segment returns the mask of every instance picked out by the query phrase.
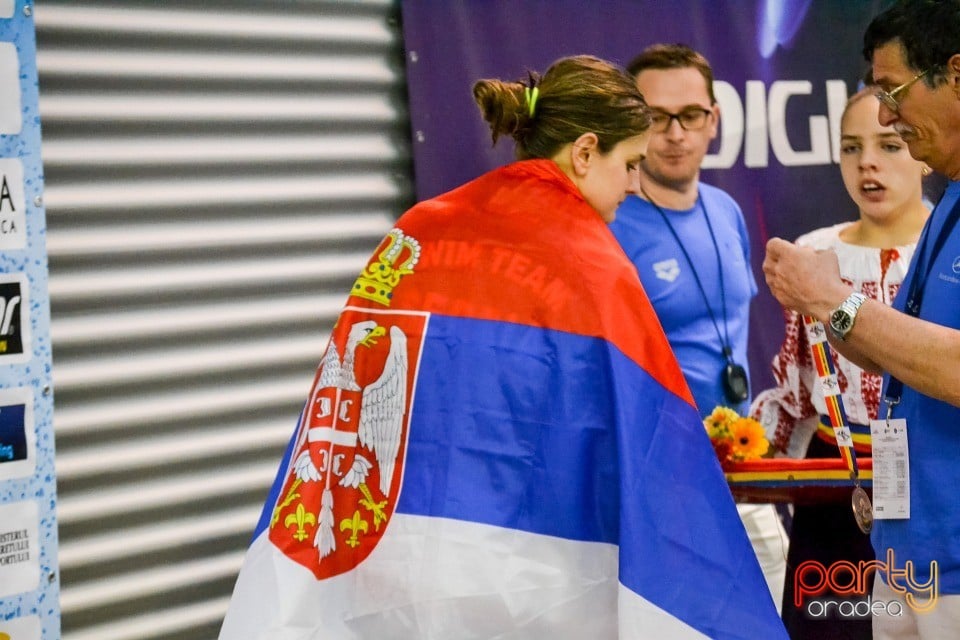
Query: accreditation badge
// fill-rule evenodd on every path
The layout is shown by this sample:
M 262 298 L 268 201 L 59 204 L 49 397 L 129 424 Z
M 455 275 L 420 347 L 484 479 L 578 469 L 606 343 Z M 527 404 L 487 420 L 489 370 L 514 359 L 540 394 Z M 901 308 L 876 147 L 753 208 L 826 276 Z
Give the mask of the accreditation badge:
M 905 419 L 872 420 L 870 424 L 872 441 L 873 489 L 874 519 L 908 519 L 910 515 L 910 479 L 907 428 Z

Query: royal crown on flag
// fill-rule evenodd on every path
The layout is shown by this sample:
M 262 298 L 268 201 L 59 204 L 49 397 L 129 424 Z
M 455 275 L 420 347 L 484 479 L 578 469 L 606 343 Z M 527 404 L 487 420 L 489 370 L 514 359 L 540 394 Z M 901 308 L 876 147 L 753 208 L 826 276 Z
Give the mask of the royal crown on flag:
M 350 294 L 376 302 L 389 307 L 393 291 L 403 276 L 411 274 L 420 257 L 421 249 L 416 239 L 403 233 L 400 229 L 395 228 L 388 233 L 379 250 L 357 279 Z

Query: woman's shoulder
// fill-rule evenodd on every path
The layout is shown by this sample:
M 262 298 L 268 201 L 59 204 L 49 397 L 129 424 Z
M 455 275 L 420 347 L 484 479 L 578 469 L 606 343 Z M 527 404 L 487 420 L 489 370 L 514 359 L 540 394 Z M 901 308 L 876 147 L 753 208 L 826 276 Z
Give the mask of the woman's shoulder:
M 796 239 L 795 244 L 820 250 L 821 249 L 835 248 L 841 243 L 840 238 L 840 233 L 853 223 L 848 221 L 829 226 L 816 229 L 806 233 L 800 236 Z

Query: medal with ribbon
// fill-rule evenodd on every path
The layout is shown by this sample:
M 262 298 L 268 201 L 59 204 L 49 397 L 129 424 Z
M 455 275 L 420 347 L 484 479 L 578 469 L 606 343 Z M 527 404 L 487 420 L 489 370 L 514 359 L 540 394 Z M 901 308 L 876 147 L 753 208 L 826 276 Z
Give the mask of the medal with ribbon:
M 849 423 L 844 410 L 834 362 L 830 355 L 825 326 L 821 322 L 810 316 L 804 315 L 803 321 L 819 383 L 825 402 L 829 419 L 841 456 L 850 471 L 850 476 L 854 483 L 852 498 L 853 513 L 858 526 L 865 534 L 870 534 L 873 522 L 872 506 L 866 491 L 861 487 L 859 470 Z

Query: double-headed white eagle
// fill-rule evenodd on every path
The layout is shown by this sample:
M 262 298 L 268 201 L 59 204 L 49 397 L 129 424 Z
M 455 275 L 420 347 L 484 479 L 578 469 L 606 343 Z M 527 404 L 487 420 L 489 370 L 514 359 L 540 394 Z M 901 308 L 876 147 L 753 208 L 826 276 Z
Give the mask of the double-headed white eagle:
M 374 454 L 380 471 L 379 488 L 385 497 L 390 495 L 392 479 L 401 439 L 405 407 L 408 363 L 406 336 L 399 327 L 393 326 L 390 330 L 390 349 L 379 378 L 362 390 L 358 432 L 359 444 Z M 335 344 L 331 341 L 321 363 L 321 370 L 314 392 L 314 401 L 318 391 L 327 388 L 361 391 L 354 371 L 358 347 L 370 348 L 387 331 L 371 320 L 356 323 L 350 328 L 342 360 Z M 321 503 L 321 523 L 314 543 L 324 557 L 336 548 L 332 536 L 332 494 L 328 483 L 325 488 Z M 363 456 L 358 448 L 351 466 L 338 481 L 341 486 L 356 488 L 366 481 L 373 464 Z M 296 459 L 293 466 L 295 475 L 303 482 L 319 481 L 324 477 L 314 464 L 308 447 Z M 325 465 L 334 464 L 334 460 L 324 459 Z M 311 406 L 305 410 L 312 412 L 316 409 Z

